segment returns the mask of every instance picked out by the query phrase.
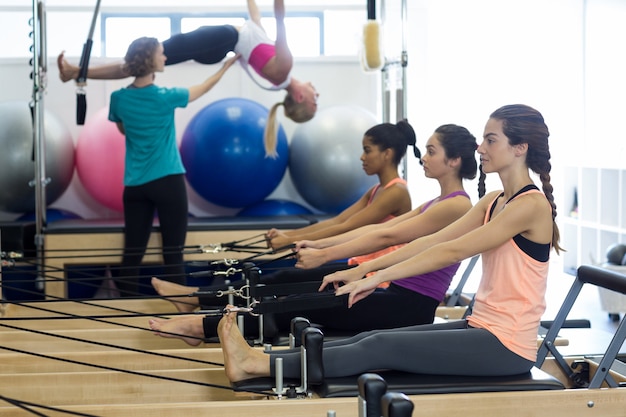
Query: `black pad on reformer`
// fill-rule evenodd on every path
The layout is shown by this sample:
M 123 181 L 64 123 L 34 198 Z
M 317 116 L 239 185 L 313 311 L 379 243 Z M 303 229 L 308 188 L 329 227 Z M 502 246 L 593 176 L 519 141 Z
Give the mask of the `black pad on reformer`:
M 306 351 L 307 386 L 318 385 L 324 382 L 324 369 L 322 356 L 323 354 L 323 348 L 324 336 L 320 329 L 313 327 L 308 327 L 302 330 L 302 343 Z
M 561 382 L 556 378 L 537 368 L 533 368 L 530 372 L 524 374 L 509 376 L 488 377 L 466 376 L 451 376 L 416 374 L 394 371 L 377 372 L 387 383 L 387 391 L 401 392 L 408 395 L 427 394 L 513 391 L 548 390 L 560 390 L 565 388 Z M 359 394 L 356 376 L 351 377 L 327 378 L 316 390 L 317 394 L 324 398 L 357 396 Z
M 291 320 L 290 325 L 290 334 L 293 339 L 292 348 L 300 347 L 302 344 L 302 334 L 304 329 L 310 327 L 311 325 L 309 320 L 303 317 L 296 317 Z
M 360 403 L 360 405 L 363 409 L 365 417 L 369 417 L 373 416 L 378 417 L 382 415 L 382 407 L 381 400 L 387 389 L 387 383 L 380 375 L 372 373 L 366 373 L 359 376 L 357 380 Z
M 389 392 L 384 394 L 381 400 L 382 406 L 382 417 L 411 417 L 414 409 L 414 404 L 404 393 Z

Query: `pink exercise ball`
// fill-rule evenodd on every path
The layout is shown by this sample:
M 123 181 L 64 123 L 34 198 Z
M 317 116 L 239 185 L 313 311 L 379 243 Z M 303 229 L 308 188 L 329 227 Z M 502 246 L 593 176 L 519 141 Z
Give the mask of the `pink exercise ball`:
M 123 188 L 125 145 L 125 138 L 117 128 L 116 124 L 108 120 L 108 108 L 103 108 L 87 119 L 78 139 L 76 150 L 76 169 L 81 182 L 88 193 L 97 201 L 104 206 L 113 210 L 123 212 Z

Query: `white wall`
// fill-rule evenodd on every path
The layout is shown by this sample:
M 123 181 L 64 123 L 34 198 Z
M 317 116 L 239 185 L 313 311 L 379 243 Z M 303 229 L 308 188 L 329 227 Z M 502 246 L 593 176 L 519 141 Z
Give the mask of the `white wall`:
M 623 99 L 626 86 L 623 76 L 626 64 L 623 57 L 626 30 L 622 24 L 626 13 L 626 2 L 614 0 L 408 0 L 408 118 L 416 129 L 422 145 L 436 127 L 446 122 L 467 126 L 480 140 L 484 124 L 491 112 L 504 104 L 523 103 L 533 106 L 542 112 L 550 129 L 555 195 L 561 214 L 567 210 L 559 192 L 563 179 L 564 167 L 575 161 L 623 167 L 626 156 L 620 130 L 614 128 L 626 111 Z M 378 76 L 363 73 L 356 59 L 314 59 L 296 62 L 297 75 L 314 80 L 321 94 L 320 103 L 321 108 L 337 104 L 357 104 L 376 111 L 380 108 Z M 239 95 L 270 105 L 276 95 L 261 92 L 237 72 L 232 72 L 204 100 L 179 113 L 179 134 L 184 128 L 184 124 L 202 104 L 224 96 Z M 0 63 L 0 79 L 4 80 L 0 100 L 30 97 L 29 67 L 22 60 Z M 79 128 L 74 125 L 74 88 L 69 84 L 61 85 L 51 64 L 46 104 L 63 117 L 76 134 Z M 427 181 L 415 159 L 409 156 L 409 183 L 415 206 L 437 193 L 433 181 Z M 158 77 L 161 84 L 179 85 L 200 79 L 214 69 L 194 64 L 182 64 Z M 108 94 L 123 83 L 89 82 L 88 98 L 90 109 L 106 106 Z M 81 213 L 91 217 L 100 214 L 77 190 L 58 201 L 58 206 L 68 203 L 81 205 Z M 394 31 L 400 27 L 397 1 L 387 0 L 391 11 L 385 31 Z M 291 194 L 294 189 L 287 184 L 282 184 L 279 193 Z M 489 178 L 489 188 L 499 187 L 497 178 Z M 466 187 L 472 195 L 476 190 L 474 181 Z M 294 126 L 285 121 L 286 132 L 292 133 Z M 209 212 L 214 208 L 198 207 L 197 212 Z
M 339 105 L 357 105 L 377 114 L 378 75 L 365 73 L 356 59 L 325 58 L 314 60 L 296 60 L 294 74 L 299 79 L 312 81 L 320 93 L 319 109 Z M 241 68 L 233 67 L 211 92 L 176 113 L 177 133 L 180 139 L 189 120 L 202 108 L 211 102 L 224 97 L 244 97 L 258 102 L 268 107 L 283 98 L 284 92 L 269 92 L 256 87 Z M 46 108 L 61 119 L 71 131 L 75 142 L 83 126 L 77 126 L 75 122 L 76 101 L 74 83 L 63 83 L 59 79 L 55 59 L 50 59 L 47 90 L 44 100 Z M 83 188 L 76 174 L 72 183 L 61 199 L 53 203 L 51 207 L 69 210 L 85 218 L 120 218 L 120 213 L 107 209 L 95 202 Z M 0 94 L 0 101 L 17 100 L 30 100 L 32 87 L 29 77 L 30 67 L 21 60 L 11 59 L 0 63 L 0 79 L 13 81 L 4 85 Z M 188 86 L 201 81 L 219 68 L 189 62 L 170 67 L 162 74 L 158 74 L 157 83 L 164 86 Z M 91 114 L 107 106 L 111 92 L 127 84 L 128 80 L 109 81 L 89 80 L 87 87 L 88 119 Z M 197 216 L 226 215 L 234 214 L 240 209 L 230 209 L 212 205 L 199 197 L 189 187 L 190 203 L 190 212 Z M 287 174 L 279 186 L 268 198 L 284 198 L 310 207 L 299 195 Z M 289 138 L 297 125 L 279 113 L 280 121 Z M 20 214 L 0 212 L 0 220 L 12 220 Z M 91 63 L 95 65 L 112 60 L 92 59 Z M 79 57 L 68 57 L 75 63 Z

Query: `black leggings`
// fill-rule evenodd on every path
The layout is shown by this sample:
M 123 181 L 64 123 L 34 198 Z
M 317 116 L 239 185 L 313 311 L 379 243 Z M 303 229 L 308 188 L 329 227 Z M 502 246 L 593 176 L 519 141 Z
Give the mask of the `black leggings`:
M 184 174 L 177 174 L 164 177 L 139 186 L 125 186 L 123 195 L 125 228 L 124 229 L 124 251 L 121 270 L 115 282 L 122 296 L 132 296 L 137 294 L 138 287 L 139 267 L 147 248 L 147 244 L 151 233 L 155 210 L 158 214 L 163 248 L 163 260 L 165 265 L 164 280 L 185 284 L 185 274 L 182 250 L 184 246 L 187 230 L 188 204 Z
M 496 376 L 521 374 L 529 371 L 535 363 L 510 351 L 491 333 L 487 330 L 468 327 L 465 319 L 446 323 L 424 325 L 393 329 L 365 332 L 350 338 L 325 343 L 323 350 L 323 361 L 325 377 L 355 376 L 367 372 L 385 369 L 415 373 L 438 375 L 481 376 Z M 283 370 L 285 378 L 300 378 L 300 349 L 291 349 L 271 352 L 270 360 L 271 376 L 275 376 L 275 359 L 279 357 L 283 359 Z
M 166 65 L 171 65 L 186 61 L 191 60 L 204 64 L 214 64 L 223 60 L 227 53 L 233 51 L 238 40 L 238 31 L 234 26 L 228 25 L 222 25 L 220 26 L 203 26 L 191 32 L 185 33 L 177 34 L 168 39 L 163 42 L 164 49 L 164 53 L 167 58 Z
M 280 333 L 284 334 L 290 330 L 291 319 L 298 316 L 305 317 L 312 323 L 323 327 L 324 331 L 329 335 L 331 331 L 356 332 L 377 329 L 386 329 L 421 324 L 432 323 L 440 301 L 391 283 L 388 289 L 378 289 L 368 297 L 357 303 L 351 308 L 347 308 L 347 298 L 344 297 L 345 304 L 330 307 L 322 306 L 318 308 L 304 308 L 287 312 L 267 314 L 263 315 L 264 323 L 264 337 L 272 337 Z M 274 274 L 262 281 L 266 284 L 286 282 L 311 281 L 321 281 L 324 276 L 338 270 L 350 268 L 346 263 L 326 266 L 307 271 L 293 268 Z M 218 317 L 206 316 L 203 320 L 205 338 L 216 336 Z M 244 328 L 246 335 L 258 335 L 258 319 L 246 315 Z M 286 297 L 291 300 L 306 299 L 302 295 L 290 295 Z M 310 297 L 306 297 L 307 302 L 311 303 Z

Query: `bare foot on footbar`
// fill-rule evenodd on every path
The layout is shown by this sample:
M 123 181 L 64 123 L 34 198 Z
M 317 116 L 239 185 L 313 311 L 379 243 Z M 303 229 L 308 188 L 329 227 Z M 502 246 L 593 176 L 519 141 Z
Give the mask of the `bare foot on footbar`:
M 172 302 L 178 311 L 183 313 L 192 312 L 199 307 L 199 302 L 198 297 L 191 297 L 187 294 L 192 294 L 200 289 L 197 287 L 189 287 L 152 277 L 151 283 L 156 292 L 161 296 L 167 298 L 167 300 Z
M 251 348 L 243 337 L 238 328 L 236 322 L 237 313 L 226 313 L 220 321 L 218 327 L 218 333 L 224 357 L 225 372 L 228 378 L 231 382 L 236 382 L 257 377 L 270 376 L 270 361 L 268 355 L 259 350 Z M 227 309 L 233 306 L 226 306 Z
M 189 316 L 180 316 L 169 319 L 153 318 L 149 320 L 149 325 L 156 335 L 167 338 L 177 338 L 192 346 L 197 346 L 203 341 L 204 335 L 202 320 L 202 316 L 191 315 Z

